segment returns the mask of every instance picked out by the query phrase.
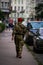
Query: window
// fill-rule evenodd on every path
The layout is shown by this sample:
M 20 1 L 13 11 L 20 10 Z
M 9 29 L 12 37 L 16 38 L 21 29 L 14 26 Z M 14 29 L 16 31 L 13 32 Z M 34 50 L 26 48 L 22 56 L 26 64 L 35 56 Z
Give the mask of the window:
M 21 11 L 23 11 L 23 5 L 21 8 Z
M 16 10 L 16 6 L 15 5 L 14 10 Z
M 18 0 L 18 4 L 20 4 L 20 0 Z
M 31 0 L 33 1 L 35 0 Z
M 7 6 L 7 2 L 5 2 L 5 6 Z
M 5 2 L 5 8 L 8 8 L 9 6 L 9 2 Z
M 23 0 L 21 0 L 22 5 L 23 4 Z
M 2 6 L 3 8 L 4 6 L 4 2 L 1 2 Z
M 9 2 L 1 2 L 2 7 L 4 8 L 8 8 L 9 4 Z
M 28 8 L 28 6 L 26 6 L 26 11 Z
M 16 4 L 16 0 L 15 0 L 15 4 Z
M 9 6 L 9 1 L 8 3 L 8 8 Z
M 20 8 L 18 5 L 18 10 L 19 12 Z
M 21 10 L 22 16 L 23 14 L 23 7 L 22 5 Z

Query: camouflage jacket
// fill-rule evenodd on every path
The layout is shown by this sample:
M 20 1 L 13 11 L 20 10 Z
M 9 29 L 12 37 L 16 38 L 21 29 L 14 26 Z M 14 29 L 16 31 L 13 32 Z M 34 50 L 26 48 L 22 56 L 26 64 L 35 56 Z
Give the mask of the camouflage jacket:
M 22 36 L 23 37 L 27 31 L 26 27 L 22 24 L 16 24 L 14 27 L 12 35 L 14 36 L 15 35 L 19 37 Z

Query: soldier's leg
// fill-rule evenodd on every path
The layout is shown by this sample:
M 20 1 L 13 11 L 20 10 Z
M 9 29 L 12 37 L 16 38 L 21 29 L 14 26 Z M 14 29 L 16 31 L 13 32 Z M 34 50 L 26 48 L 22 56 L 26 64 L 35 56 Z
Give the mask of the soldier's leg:
M 18 54 L 19 48 L 19 40 L 17 38 L 16 43 L 16 57 L 18 57 L 19 53 Z
M 18 57 L 18 47 L 16 45 L 16 57 Z
M 23 57 L 22 56 L 23 45 L 24 43 L 25 42 L 21 41 L 19 43 L 19 58 Z
M 20 59 L 22 56 L 22 47 L 20 47 L 18 52 L 19 56 Z
M 20 56 L 19 55 L 18 50 L 19 52 L 18 47 L 19 46 L 16 46 L 16 57 Z

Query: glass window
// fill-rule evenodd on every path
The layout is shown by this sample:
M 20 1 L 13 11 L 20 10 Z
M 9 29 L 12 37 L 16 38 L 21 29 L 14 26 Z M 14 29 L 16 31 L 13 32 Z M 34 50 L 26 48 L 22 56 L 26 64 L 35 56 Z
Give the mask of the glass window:
M 3 8 L 8 8 L 9 6 L 9 2 L 1 2 L 2 9 Z
M 42 28 L 43 26 L 43 22 L 39 21 L 41 22 L 36 22 L 38 21 L 34 22 L 31 22 L 32 27 L 36 29 Z
M 16 10 L 16 6 L 15 5 L 14 10 Z
M 21 0 L 22 5 L 23 4 L 23 0 Z
M 20 4 L 20 0 L 18 0 L 18 4 Z
M 16 4 L 16 0 L 15 0 L 15 4 Z
M 18 10 L 19 12 L 20 8 L 18 5 Z
M 2 6 L 3 8 L 4 6 L 4 2 L 1 2 Z
M 26 6 L 26 9 L 28 9 L 28 6 Z
M 9 6 L 9 1 L 8 3 L 8 8 Z
M 9 2 L 5 2 L 5 7 L 8 8 L 9 6 Z
M 23 5 L 21 8 L 21 11 L 23 11 Z
M 9 6 L 8 5 L 7 1 L 6 3 L 5 1 L 5 7 Z
M 35 0 L 31 0 L 33 1 Z

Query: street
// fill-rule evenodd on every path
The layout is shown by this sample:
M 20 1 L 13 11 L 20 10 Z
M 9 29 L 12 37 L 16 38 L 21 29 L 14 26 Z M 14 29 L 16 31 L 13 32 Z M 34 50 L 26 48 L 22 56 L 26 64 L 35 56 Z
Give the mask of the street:
M 24 44 L 23 50 L 22 57 L 21 59 L 17 58 L 16 59 L 16 54 L 14 41 L 11 40 L 11 36 L 12 30 L 8 31 L 10 30 L 6 30 L 2 33 L 0 33 L 0 65 L 38 65 L 38 64 L 32 55 L 30 51 L 29 52 Z

